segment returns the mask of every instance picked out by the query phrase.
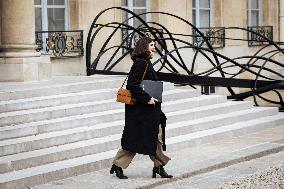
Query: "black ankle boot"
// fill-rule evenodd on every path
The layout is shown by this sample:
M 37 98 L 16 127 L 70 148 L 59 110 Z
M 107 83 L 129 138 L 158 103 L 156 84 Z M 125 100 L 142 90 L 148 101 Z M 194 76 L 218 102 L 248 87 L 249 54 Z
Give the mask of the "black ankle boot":
M 110 171 L 110 174 L 113 174 L 115 172 L 117 177 L 120 179 L 128 179 L 128 177 L 127 176 L 123 174 L 123 172 L 122 168 L 117 166 L 114 164 L 113 164 Z
M 168 175 L 166 171 L 164 170 L 163 165 L 160 165 L 155 167 L 154 166 L 152 174 L 152 178 L 156 178 L 156 174 L 158 174 L 163 178 L 172 178 L 173 176 L 172 175 Z

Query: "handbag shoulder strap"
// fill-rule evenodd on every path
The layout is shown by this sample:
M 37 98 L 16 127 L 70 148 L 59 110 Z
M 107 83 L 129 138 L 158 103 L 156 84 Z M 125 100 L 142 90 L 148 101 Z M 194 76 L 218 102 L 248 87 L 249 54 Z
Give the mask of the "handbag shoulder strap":
M 148 68 L 148 64 L 146 61 L 146 67 L 143 74 L 142 79 L 143 80 L 145 76 L 146 72 Z M 123 85 L 122 83 L 121 89 L 123 87 L 129 75 L 128 74 L 124 80 Z
M 144 80 L 144 78 L 148 68 L 148 63 L 146 61 L 146 68 L 145 69 L 141 80 Z
M 128 74 L 124 80 L 123 84 L 122 85 L 121 87 L 122 89 L 128 77 Z

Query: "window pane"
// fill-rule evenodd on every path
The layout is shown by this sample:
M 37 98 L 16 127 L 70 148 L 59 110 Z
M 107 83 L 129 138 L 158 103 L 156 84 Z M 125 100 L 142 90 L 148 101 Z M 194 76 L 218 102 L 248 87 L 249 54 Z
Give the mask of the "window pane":
M 64 15 L 65 9 L 63 8 L 48 8 L 48 30 L 65 30 L 65 13 Z
M 210 27 L 210 11 L 208 10 L 200 10 L 200 27 Z
M 258 9 L 259 7 L 259 0 L 248 0 L 250 1 L 250 5 L 249 8 L 252 9 Z
M 146 11 L 146 9 L 134 9 L 134 13 L 139 14 L 147 12 Z M 133 26 L 134 25 L 135 28 L 142 24 L 136 17 L 134 20 Z M 146 21 L 146 14 L 139 16 L 143 19 L 142 20 Z
M 133 6 L 136 7 L 146 7 L 146 0 L 133 0 Z
M 192 23 L 195 27 L 196 25 L 196 10 L 192 10 Z
M 121 0 L 121 5 L 123 6 L 127 6 L 127 0 Z
M 65 4 L 65 0 L 47 0 L 47 5 L 64 5 Z
M 258 17 L 259 12 L 257 11 L 251 11 L 251 26 L 259 26 L 259 15 Z
M 192 0 L 192 8 L 196 8 L 196 0 Z
M 199 0 L 200 4 L 199 5 L 200 8 L 210 8 L 210 0 Z
M 41 0 L 34 0 L 34 5 L 41 5 Z
M 42 14 L 41 13 L 42 9 L 40 8 L 35 8 L 35 31 L 42 31 Z

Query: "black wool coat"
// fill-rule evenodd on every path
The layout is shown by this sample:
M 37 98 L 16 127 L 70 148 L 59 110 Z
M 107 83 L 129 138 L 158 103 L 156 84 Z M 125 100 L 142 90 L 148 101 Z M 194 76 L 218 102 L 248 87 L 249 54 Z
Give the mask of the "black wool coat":
M 140 86 L 147 63 L 148 65 L 145 75 L 144 80 L 157 80 L 157 78 L 151 62 L 149 60 L 137 58 L 134 62 L 129 73 L 129 75 L 126 88 L 130 91 L 136 100 L 136 105 L 125 105 L 125 125 L 122 136 L 121 143 L 122 149 L 132 152 L 147 155 L 155 155 L 156 153 L 157 144 L 161 113 L 161 103 L 156 103 L 155 105 L 151 105 L 147 104 L 151 97 L 148 93 L 144 92 Z

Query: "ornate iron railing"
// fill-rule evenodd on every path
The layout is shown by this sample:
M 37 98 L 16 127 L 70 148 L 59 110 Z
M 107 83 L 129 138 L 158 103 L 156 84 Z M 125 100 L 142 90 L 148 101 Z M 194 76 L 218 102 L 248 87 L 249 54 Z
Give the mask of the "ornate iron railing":
M 284 68 L 283 62 L 278 61 L 274 57 L 280 54 L 284 55 L 283 43 L 273 41 L 271 35 L 254 31 L 247 28 L 233 27 L 226 27 L 225 30 L 242 31 L 254 34 L 251 39 L 260 42 L 267 45 L 260 48 L 253 54 L 244 54 L 240 56 L 228 57 L 215 50 L 210 41 L 211 35 L 207 36 L 187 20 L 173 14 L 165 12 L 149 12 L 141 14 L 137 14 L 124 8 L 118 7 L 111 7 L 100 12 L 93 21 L 88 33 L 86 44 L 86 61 L 87 75 L 98 74 L 114 74 L 127 75 L 128 72 L 118 71 L 121 64 L 130 69 L 129 58 L 129 54 L 133 51 L 132 47 L 123 45 L 127 38 L 122 41 L 115 40 L 114 36 L 123 28 L 136 33 L 140 36 L 146 36 L 140 29 L 145 27 L 151 34 L 155 42 L 161 45 L 162 51 L 158 49 L 155 58 L 152 62 L 157 72 L 158 79 L 162 81 L 166 81 L 184 85 L 192 85 L 211 86 L 226 87 L 230 94 L 227 98 L 238 100 L 242 100 L 248 97 L 253 97 L 256 106 L 259 99 L 280 106 L 284 111 L 284 102 L 282 97 L 284 86 L 284 75 L 278 71 Z M 162 16 L 169 19 L 173 22 L 185 23 L 182 28 L 188 28 L 188 31 L 195 30 L 198 37 L 202 38 L 202 44 L 197 45 L 193 44 L 191 37 L 195 37 L 186 33 L 175 33 L 170 31 L 170 29 L 160 23 L 152 22 L 145 22 L 140 16 L 145 14 L 151 14 L 157 17 Z M 109 22 L 102 24 L 101 16 L 115 9 L 131 15 L 131 17 L 121 22 Z M 129 19 L 137 19 L 144 25 L 140 28 L 135 28 L 127 24 Z M 249 41 L 249 38 L 243 39 L 222 37 L 216 36 L 219 40 Z M 242 88 L 247 88 L 249 92 L 236 92 L 233 87 Z M 275 93 L 278 98 L 270 99 L 271 95 L 262 95 L 267 92 Z M 244 72 L 249 79 L 240 79 Z M 198 69 L 198 63 L 202 63 L 202 67 L 207 69 Z M 157 32 L 157 28 L 163 29 L 163 34 Z M 125 53 L 119 53 L 123 48 Z M 194 56 L 187 56 L 192 52 Z M 94 54 L 94 45 L 97 48 Z M 109 32 L 111 27 L 113 32 Z M 103 61 L 100 61 L 103 56 Z M 102 40 L 106 42 L 101 43 Z
M 221 48 L 225 47 L 225 27 L 211 27 L 209 28 L 198 28 L 198 29 L 206 38 L 209 42 L 213 48 Z M 198 34 L 197 30 L 193 29 L 192 28 L 193 44 L 193 45 L 198 46 L 202 46 L 205 42 L 205 41 L 202 36 Z
M 37 45 L 36 51 L 40 52 L 43 54 L 47 54 L 51 55 L 51 57 L 61 58 L 66 57 L 75 57 L 82 56 L 84 55 L 83 40 L 83 31 L 81 30 L 72 30 L 70 31 L 36 31 L 35 34 L 36 45 Z
M 261 46 L 269 44 L 269 41 L 266 39 L 273 41 L 273 27 L 271 26 L 252 26 L 247 28 L 248 30 L 247 34 L 248 42 L 248 46 Z M 266 37 L 267 39 L 263 38 Z

